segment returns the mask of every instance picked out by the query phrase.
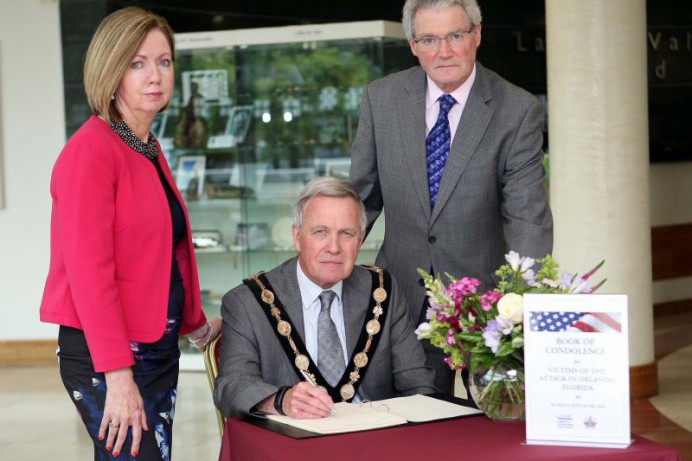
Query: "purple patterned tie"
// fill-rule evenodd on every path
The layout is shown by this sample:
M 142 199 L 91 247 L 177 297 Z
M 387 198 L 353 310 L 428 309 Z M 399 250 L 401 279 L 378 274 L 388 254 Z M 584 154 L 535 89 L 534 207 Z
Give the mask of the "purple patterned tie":
M 426 158 L 430 198 L 431 211 L 434 208 L 440 185 L 441 179 L 449 153 L 451 141 L 451 133 L 448 117 L 449 109 L 457 102 L 450 94 L 443 94 L 439 99 L 440 109 L 437 121 L 429 133 L 426 140 L 426 150 L 427 154 Z

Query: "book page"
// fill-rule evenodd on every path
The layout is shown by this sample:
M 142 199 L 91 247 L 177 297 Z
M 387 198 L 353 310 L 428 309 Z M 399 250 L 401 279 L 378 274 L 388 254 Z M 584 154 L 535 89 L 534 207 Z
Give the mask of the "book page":
M 385 405 L 390 414 L 395 414 L 401 416 L 410 422 L 421 422 L 437 420 L 483 413 L 478 409 L 464 406 L 427 396 L 418 394 L 411 396 L 394 398 L 370 402 L 362 405 L 371 405 L 375 409 L 386 410 L 381 405 Z
M 333 412 L 329 417 L 318 419 L 296 419 L 281 415 L 266 415 L 266 418 L 308 431 L 320 434 L 332 434 L 350 432 L 374 429 L 406 424 L 408 420 L 398 415 L 381 411 L 379 412 L 365 408 L 361 408 L 359 404 L 354 404 L 343 402 L 335 403 L 336 412 Z

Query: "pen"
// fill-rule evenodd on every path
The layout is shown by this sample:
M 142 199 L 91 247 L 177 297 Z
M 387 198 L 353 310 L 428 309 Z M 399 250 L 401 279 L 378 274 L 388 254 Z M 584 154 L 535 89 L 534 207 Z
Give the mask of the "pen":
M 301 373 L 305 379 L 308 383 L 315 387 L 318 387 L 316 383 L 308 373 L 304 370 L 300 370 Z M 332 407 L 332 411 L 335 413 L 338 413 L 335 407 Z

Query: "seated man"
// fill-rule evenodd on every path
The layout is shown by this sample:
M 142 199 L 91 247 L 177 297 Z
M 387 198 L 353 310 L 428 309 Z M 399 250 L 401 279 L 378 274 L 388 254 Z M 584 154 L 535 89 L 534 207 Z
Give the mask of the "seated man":
M 217 406 L 225 416 L 242 415 L 254 410 L 300 418 L 318 418 L 330 415 L 334 401 L 373 400 L 420 393 L 435 393 L 434 372 L 426 366 L 424 352 L 414 333 L 414 325 L 401 295 L 389 274 L 376 267 L 366 268 L 354 265 L 365 234 L 365 215 L 363 205 L 351 185 L 333 178 L 315 178 L 306 186 L 296 202 L 292 232 L 297 255 L 270 271 L 251 277 L 225 295 L 222 303 L 223 341 L 214 398 Z

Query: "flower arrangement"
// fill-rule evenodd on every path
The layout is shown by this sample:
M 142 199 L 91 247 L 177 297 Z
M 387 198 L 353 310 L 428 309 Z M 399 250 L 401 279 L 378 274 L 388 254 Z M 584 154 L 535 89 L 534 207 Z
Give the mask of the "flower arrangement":
M 593 269 L 582 275 L 559 271 L 559 266 L 549 254 L 538 260 L 520 256 L 511 250 L 505 257 L 506 261 L 495 273 L 499 279 L 496 289 L 479 294 L 480 280 L 468 276 L 458 280 L 448 274 L 444 274 L 449 281 L 446 286 L 439 274 L 434 277 L 419 268 L 419 273 L 423 276 L 428 298 L 427 322 L 420 324 L 416 331 L 418 338 L 430 341 L 432 345 L 444 350 L 446 363 L 454 370 L 468 367 L 471 376 L 485 376 L 486 384 L 483 395 L 474 395 L 474 399 L 481 409 L 492 418 L 492 413 L 502 410 L 500 402 L 503 398 L 522 405 L 521 412 L 523 417 L 523 293 L 591 293 L 601 286 L 605 280 L 592 287 L 587 280 L 603 265 L 603 260 Z M 499 369 L 510 370 L 509 378 L 498 378 L 494 375 Z M 534 268 L 536 262 L 539 266 L 537 273 Z M 474 394 L 473 377 L 471 389 Z M 497 419 L 506 419 L 500 415 Z M 490 407 L 484 408 L 484 403 Z

